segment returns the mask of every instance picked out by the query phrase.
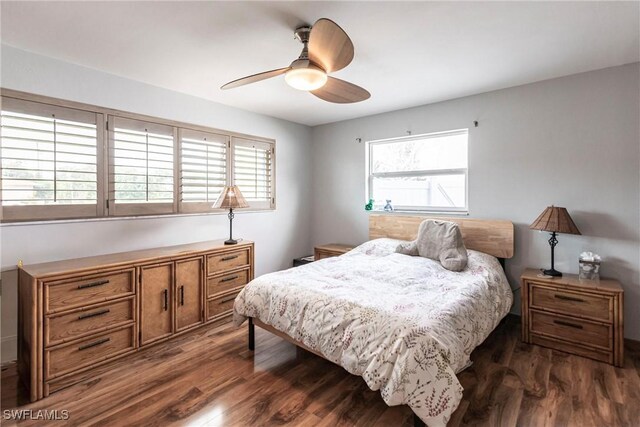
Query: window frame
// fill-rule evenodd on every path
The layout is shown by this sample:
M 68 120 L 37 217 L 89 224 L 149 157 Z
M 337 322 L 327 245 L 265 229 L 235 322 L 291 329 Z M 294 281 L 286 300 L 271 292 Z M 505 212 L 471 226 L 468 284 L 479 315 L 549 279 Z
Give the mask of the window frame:
M 230 167 L 227 169 L 230 174 L 230 181 L 232 185 L 236 185 L 235 180 L 235 146 L 242 146 L 247 147 L 252 146 L 265 147 L 265 149 L 271 151 L 270 168 L 270 188 L 271 196 L 268 201 L 261 202 L 256 209 L 275 209 L 275 145 L 266 141 L 262 141 L 257 139 L 251 138 L 234 136 L 231 139 L 229 154 Z M 246 195 L 243 196 L 247 199 Z
M 3 110 L 7 102 L 11 111 L 24 114 L 37 115 L 46 117 L 52 114 L 64 120 L 74 120 L 79 122 L 90 123 L 86 119 L 93 116 L 96 128 L 96 204 L 50 204 L 17 206 L 4 204 L 0 192 L 0 203 L 2 207 L 2 222 L 8 222 L 32 220 L 49 220 L 90 217 L 97 216 L 104 208 L 104 201 L 101 196 L 104 182 L 101 178 L 104 173 L 103 167 L 104 161 L 103 155 L 105 122 L 103 114 L 57 105 L 38 103 L 27 100 L 16 98 L 3 97 L 1 105 Z M 0 176 L 0 183 L 4 180 Z M 54 182 L 57 179 L 54 174 Z
M 225 135 L 218 133 L 208 132 L 187 128 L 180 128 L 178 131 L 179 151 L 178 155 L 179 179 L 179 193 L 178 208 L 179 212 L 184 213 L 221 212 L 221 210 L 212 207 L 215 201 L 207 202 L 184 202 L 182 196 L 183 181 L 182 168 L 182 141 L 184 133 L 195 135 L 211 137 L 218 139 L 224 139 L 224 143 L 226 148 L 226 156 L 225 160 L 226 166 L 226 182 L 228 185 L 231 181 L 231 147 L 230 143 L 231 139 L 230 135 Z
M 121 216 L 152 215 L 171 214 L 176 212 L 177 198 L 177 188 L 176 165 L 178 144 L 177 139 L 177 128 L 159 123 L 108 115 L 108 175 L 107 179 L 108 191 L 108 216 Z M 115 138 L 115 132 L 117 121 L 127 124 L 127 128 L 138 131 L 148 129 L 154 133 L 170 133 L 173 139 L 173 201 L 162 203 L 117 203 L 115 196 L 115 179 L 111 178 L 115 176 Z
M 130 217 L 203 214 L 226 214 L 226 210 L 212 208 L 208 202 L 192 206 L 188 203 L 181 203 L 182 176 L 181 165 L 181 130 L 206 133 L 226 137 L 228 141 L 227 170 L 227 178 L 226 185 L 233 185 L 233 158 L 229 153 L 233 153 L 233 139 L 236 138 L 270 144 L 272 148 L 272 166 L 271 177 L 272 197 L 269 206 L 252 206 L 240 211 L 245 212 L 260 212 L 276 210 L 275 139 L 223 130 L 206 126 L 166 119 L 72 101 L 8 89 L 0 87 L 0 109 L 3 109 L 5 103 L 21 102 L 35 105 L 42 104 L 42 110 L 59 108 L 79 111 L 80 114 L 95 114 L 97 133 L 97 203 L 94 210 L 94 205 L 43 205 L 3 206 L 0 196 L 0 223 L 7 223 L 66 220 L 88 220 Z M 117 118 L 150 123 L 150 125 L 169 126 L 173 128 L 174 195 L 171 209 L 160 210 L 153 207 L 154 204 L 120 204 L 115 207 L 109 174 L 113 172 L 112 156 L 113 152 L 112 129 Z M 91 212 L 86 211 L 86 206 L 91 206 Z M 0 190 L 3 182 L 0 176 Z
M 373 179 L 378 178 L 411 177 L 426 177 L 446 175 L 464 175 L 465 189 L 465 207 L 435 206 L 412 206 L 394 205 L 394 211 L 409 212 L 434 213 L 469 214 L 469 184 L 468 179 L 469 173 L 468 156 L 467 158 L 467 168 L 437 169 L 432 169 L 409 171 L 387 172 L 380 172 L 376 173 L 372 172 L 373 166 L 373 160 L 372 151 L 374 146 L 385 144 L 389 144 L 419 140 L 427 140 L 447 136 L 451 136 L 464 134 L 467 135 L 467 156 L 468 154 L 468 140 L 469 132 L 467 128 L 435 132 L 424 134 L 401 137 L 366 141 L 365 159 L 366 167 L 366 184 L 365 189 L 366 203 L 373 198 Z M 374 205 L 374 211 L 382 211 L 383 204 Z

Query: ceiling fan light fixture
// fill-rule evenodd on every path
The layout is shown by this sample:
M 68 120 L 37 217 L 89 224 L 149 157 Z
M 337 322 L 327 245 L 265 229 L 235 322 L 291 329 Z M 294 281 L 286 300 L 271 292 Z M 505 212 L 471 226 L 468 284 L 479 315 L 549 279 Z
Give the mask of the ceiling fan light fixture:
M 328 79 L 327 74 L 319 68 L 311 65 L 311 66 L 303 68 L 293 68 L 286 72 L 285 76 L 285 80 L 288 85 L 296 89 L 306 91 L 310 91 L 318 89 L 325 85 Z
M 334 22 L 326 18 L 320 18 L 311 26 L 305 25 L 295 29 L 295 38 L 303 44 L 302 52 L 288 67 L 271 70 L 243 77 L 229 82 L 220 87 L 223 90 L 235 88 L 279 76 L 284 75 L 286 83 L 294 89 L 308 92 L 321 100 L 337 104 L 349 104 L 363 101 L 369 99 L 371 94 L 366 90 L 349 82 L 327 75 L 347 67 L 354 58 L 354 46 L 348 35 Z

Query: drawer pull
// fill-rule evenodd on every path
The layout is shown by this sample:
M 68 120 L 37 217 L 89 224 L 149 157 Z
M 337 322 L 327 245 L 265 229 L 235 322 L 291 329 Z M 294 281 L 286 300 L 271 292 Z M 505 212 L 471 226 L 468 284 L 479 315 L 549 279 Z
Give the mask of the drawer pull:
M 227 297 L 223 299 L 220 300 L 220 304 L 225 303 L 231 301 L 235 299 L 237 295 L 232 295 L 234 296 Z
M 82 289 L 99 286 L 110 283 L 109 282 L 109 280 L 102 280 L 94 282 L 78 285 L 77 289 Z
M 231 281 L 236 279 L 240 276 L 238 275 L 234 275 L 220 280 L 219 282 L 221 283 Z
M 80 351 L 88 349 L 102 344 L 106 343 L 110 341 L 110 338 L 106 338 L 87 344 L 79 347 L 78 350 Z
M 227 261 L 235 259 L 239 257 L 239 255 L 232 255 L 234 256 L 229 256 L 221 258 L 221 261 Z
M 168 310 L 168 289 L 165 289 L 163 292 L 163 310 L 166 311 Z
M 560 320 L 554 320 L 553 322 L 556 324 L 564 326 L 566 326 L 578 329 L 583 329 L 583 325 L 567 322 Z
M 110 312 L 110 309 L 105 309 L 103 310 L 91 313 L 83 314 L 79 316 L 78 315 L 78 320 L 81 320 L 94 317 L 99 316 L 106 314 Z
M 554 297 L 557 299 L 565 300 L 570 301 L 581 302 L 585 302 L 584 300 L 579 298 L 568 296 L 555 294 Z
M 183 306 L 184 306 L 184 286 L 183 284 L 180 288 L 180 305 Z

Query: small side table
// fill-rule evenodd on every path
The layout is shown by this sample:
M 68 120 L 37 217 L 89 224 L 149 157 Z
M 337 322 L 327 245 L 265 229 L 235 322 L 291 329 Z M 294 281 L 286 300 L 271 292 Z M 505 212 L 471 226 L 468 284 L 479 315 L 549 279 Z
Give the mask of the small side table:
M 314 248 L 315 261 L 325 258 L 339 256 L 353 249 L 355 247 L 351 245 L 340 244 L 336 244 L 332 243 L 332 244 L 319 245 Z
M 620 367 L 624 364 L 623 349 L 624 334 L 623 329 L 624 307 L 623 303 L 624 291 L 619 282 L 613 279 L 581 280 L 574 274 L 565 274 L 561 277 L 540 277 L 540 270 L 528 269 L 521 275 L 522 287 L 522 340 L 527 343 L 539 345 L 597 360 Z

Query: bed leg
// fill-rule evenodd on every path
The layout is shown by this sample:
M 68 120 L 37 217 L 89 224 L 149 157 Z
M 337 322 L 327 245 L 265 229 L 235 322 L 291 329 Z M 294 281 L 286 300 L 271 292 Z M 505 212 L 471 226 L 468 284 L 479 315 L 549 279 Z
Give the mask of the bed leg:
M 413 427 L 426 427 L 426 425 L 415 413 L 413 416 L 414 421 L 413 425 L 415 426 Z
M 254 351 L 255 347 L 255 328 L 252 317 L 251 319 L 250 317 L 248 320 L 248 348 L 250 351 Z

